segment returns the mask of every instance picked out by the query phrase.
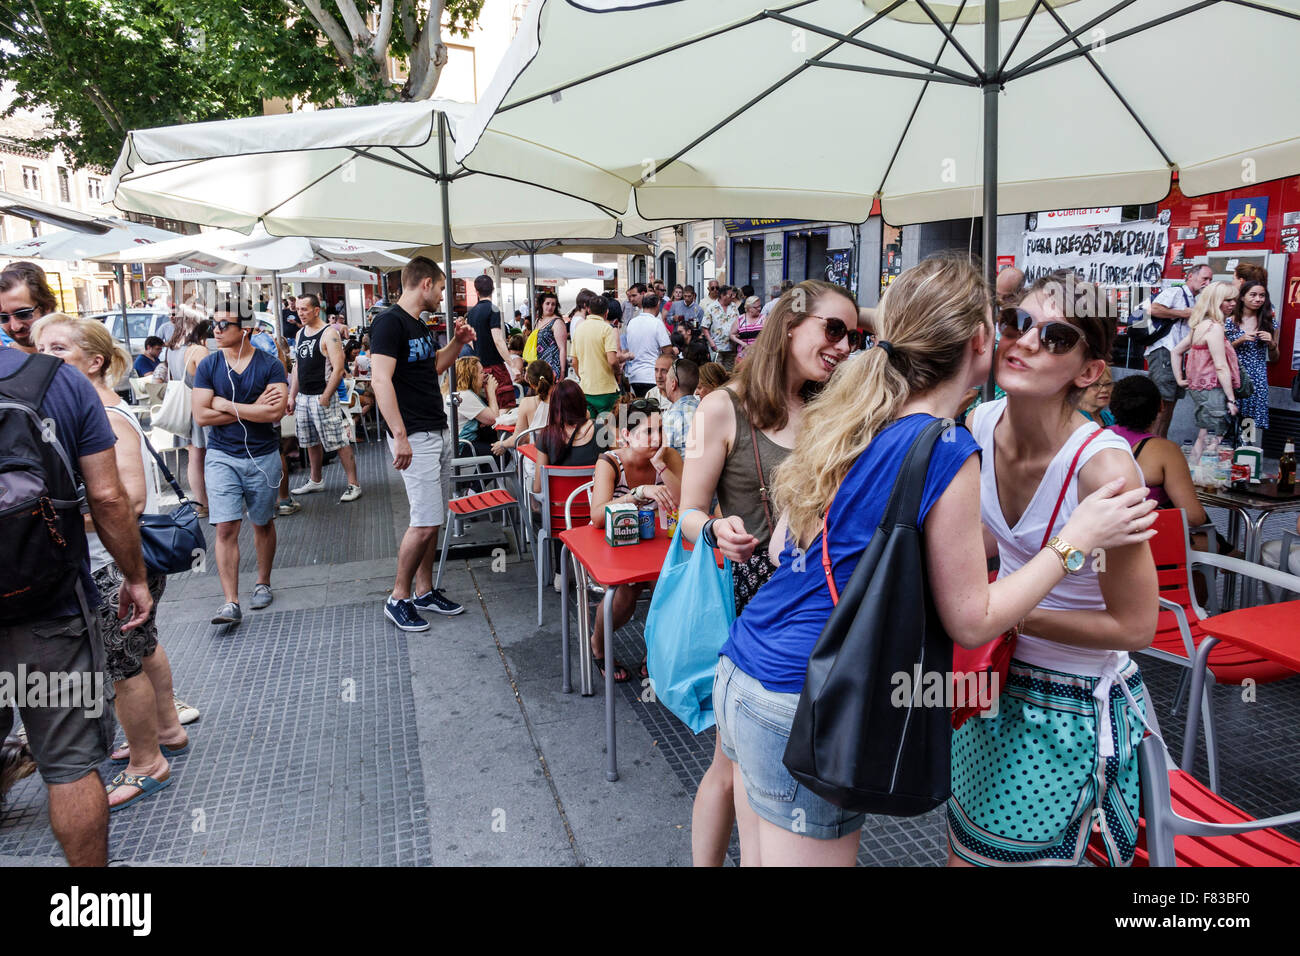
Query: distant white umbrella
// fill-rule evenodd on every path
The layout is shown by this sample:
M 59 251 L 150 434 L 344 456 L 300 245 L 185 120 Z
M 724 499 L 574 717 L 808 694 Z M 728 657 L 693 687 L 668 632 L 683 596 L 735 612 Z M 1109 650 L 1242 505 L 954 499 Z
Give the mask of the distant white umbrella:
M 303 282 L 379 284 L 378 274 L 351 265 L 327 262 L 283 273 L 245 273 L 234 275 L 205 271 L 181 264 L 170 265 L 164 271 L 165 278 L 171 281 L 185 281 L 232 280 L 256 284 L 272 283 L 275 278 L 286 281 Z
M 178 238 L 180 234 L 112 217 L 102 220 L 111 225 L 104 233 L 88 233 L 71 229 L 56 230 L 31 238 L 0 245 L 0 257 L 25 258 L 40 258 L 65 261 L 94 260 L 122 253 L 132 262 L 140 260 L 132 258 L 135 250 Z
M 38 221 L 90 235 L 104 233 L 114 228 L 112 218 L 86 213 L 16 194 L 0 191 L 0 214 L 25 219 Z
M 587 279 L 600 280 L 613 279 L 616 273 L 612 267 L 595 264 L 559 255 L 535 255 L 535 277 L 546 279 Z M 504 260 L 499 266 L 485 259 L 462 260 L 453 263 L 453 277 L 459 279 L 469 279 L 488 273 L 490 269 L 500 268 L 502 278 L 509 279 L 523 278 L 529 276 L 530 266 L 529 258 L 516 256 Z

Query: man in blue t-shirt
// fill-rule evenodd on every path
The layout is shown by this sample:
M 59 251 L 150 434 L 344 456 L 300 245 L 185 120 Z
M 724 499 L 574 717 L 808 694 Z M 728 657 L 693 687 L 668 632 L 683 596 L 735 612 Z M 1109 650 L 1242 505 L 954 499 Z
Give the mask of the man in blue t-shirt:
M 97 617 L 98 592 L 90 578 L 88 556 L 83 549 L 82 586 L 91 613 L 85 616 L 78 597 L 64 585 L 50 595 L 40 618 L 0 623 L 0 673 L 33 675 L 74 674 L 83 676 L 83 686 L 96 687 L 90 700 L 81 694 L 60 703 L 67 706 L 45 706 L 29 698 L 18 703 L 32 754 L 49 792 L 49 818 L 70 866 L 107 866 L 109 802 L 97 768 L 107 756 L 115 721 L 103 698 L 103 652 Z M 132 631 L 148 619 L 153 603 L 147 586 L 136 515 L 119 477 L 114 448 L 116 440 L 102 404 L 86 376 L 70 365 L 58 367 L 38 411 L 81 479 L 96 532 L 125 577 L 118 596 L 118 616 L 125 620 L 121 630 Z M 16 348 L 0 348 L 0 388 L 20 386 L 31 371 L 20 371 L 31 357 Z M 0 739 L 7 737 L 12 725 L 12 705 L 0 706 Z
M 133 365 L 134 371 L 139 377 L 144 378 L 151 376 L 159 363 L 161 353 L 165 345 L 164 339 L 157 336 L 148 336 L 145 341 L 143 350 L 135 359 Z
M 238 536 L 245 507 L 253 524 L 258 573 L 250 604 L 253 609 L 263 609 L 273 601 L 269 578 L 277 544 L 273 522 L 282 470 L 277 425 L 285 414 L 288 392 L 287 375 L 278 359 L 251 345 L 238 313 L 218 312 L 212 327 L 219 349 L 202 360 L 196 369 L 192 399 L 193 416 L 197 424 L 209 427 L 204 472 L 209 497 L 209 520 L 217 529 L 217 565 L 226 602 L 212 619 L 212 624 L 238 624 L 242 618 L 239 600 L 238 575 L 239 553 Z

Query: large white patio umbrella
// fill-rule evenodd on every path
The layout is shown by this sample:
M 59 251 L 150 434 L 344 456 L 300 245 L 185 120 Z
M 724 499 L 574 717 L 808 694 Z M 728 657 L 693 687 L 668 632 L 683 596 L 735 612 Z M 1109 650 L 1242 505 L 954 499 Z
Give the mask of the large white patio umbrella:
M 111 225 L 104 233 L 89 233 L 73 229 L 56 230 L 31 238 L 0 245 L 0 257 L 27 258 L 41 258 L 66 261 L 93 260 L 120 253 L 132 257 L 136 249 L 179 238 L 179 234 L 113 217 L 105 217 L 102 221 Z
M 111 218 L 84 212 L 5 191 L 0 191 L 0 214 L 42 222 L 91 235 L 104 233 L 114 228 Z
M 532 3 L 503 63 L 457 141 L 457 159 L 468 168 L 537 182 L 618 209 L 632 188 L 641 214 L 664 219 L 747 215 L 860 222 L 879 198 L 885 220 L 896 224 L 983 215 L 985 260 L 993 274 L 997 213 L 1153 202 L 1167 194 L 1175 170 L 1184 193 L 1194 196 L 1300 172 L 1300 108 L 1290 64 L 1300 40 L 1300 0 L 1031 0 L 951 2 L 940 0 L 805 0 L 766 4 L 755 0 L 539 1 Z M 616 135 L 592 135 L 592 117 L 613 115 L 648 89 L 671 108 L 671 123 L 620 123 Z
M 270 235 L 336 237 L 409 243 L 412 248 L 439 242 L 445 271 L 450 275 L 454 244 L 547 239 L 611 239 L 648 231 L 660 225 L 567 194 L 533 186 L 530 176 L 506 178 L 470 173 L 452 160 L 457 125 L 473 107 L 446 100 L 426 100 L 163 127 L 129 133 L 111 179 L 116 207 L 246 232 L 261 224 Z M 450 329 L 452 297 L 447 295 L 444 308 Z M 627 192 L 619 198 L 618 210 L 629 209 Z

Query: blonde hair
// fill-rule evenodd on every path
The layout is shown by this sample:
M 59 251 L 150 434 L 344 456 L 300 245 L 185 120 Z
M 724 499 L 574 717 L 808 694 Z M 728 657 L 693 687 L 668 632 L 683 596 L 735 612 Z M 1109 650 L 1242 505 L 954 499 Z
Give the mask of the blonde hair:
M 773 495 L 777 508 L 785 512 L 794 540 L 805 547 L 821 529 L 822 518 L 849 470 L 877 434 L 896 417 L 904 402 L 941 384 L 959 370 L 972 338 L 981 327 L 988 328 L 991 295 L 979 268 L 967 256 L 941 255 L 927 259 L 902 273 L 889 287 L 876 312 L 878 335 L 892 347 L 892 353 L 878 346 L 842 363 L 820 394 L 809 403 L 793 451 L 775 472 Z
M 1194 329 L 1202 322 L 1208 320 L 1224 325 L 1225 319 L 1221 308 L 1223 301 L 1231 297 L 1237 297 L 1239 291 L 1233 282 L 1216 281 L 1209 284 L 1199 295 L 1188 320 L 1189 329 Z
M 469 391 L 478 394 L 479 380 L 483 367 L 478 357 L 466 357 L 458 358 L 455 364 L 455 390 L 460 391 Z
M 55 326 L 66 326 L 71 330 L 73 341 L 82 351 L 91 356 L 97 355 L 103 360 L 96 380 L 110 384 L 117 382 L 130 365 L 130 357 L 124 348 L 113 339 L 104 323 L 94 320 L 77 318 L 58 311 L 44 316 L 32 326 L 32 340 L 38 345 L 43 331 Z

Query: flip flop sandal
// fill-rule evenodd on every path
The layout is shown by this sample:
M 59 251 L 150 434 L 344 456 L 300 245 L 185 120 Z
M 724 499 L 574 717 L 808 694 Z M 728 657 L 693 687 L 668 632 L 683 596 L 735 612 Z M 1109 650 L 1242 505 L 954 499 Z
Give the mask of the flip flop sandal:
M 625 676 L 619 678 L 616 670 L 614 681 L 617 684 L 626 683 L 631 680 L 631 670 L 621 663 L 615 660 L 614 665 L 616 669 L 621 669 Z M 605 680 L 605 658 L 601 657 L 599 658 L 592 656 L 592 662 L 598 670 L 602 679 Z
M 115 812 L 133 804 L 147 797 L 168 786 L 171 781 L 170 776 L 161 780 L 145 775 L 128 774 L 124 771 L 117 774 L 106 787 L 106 792 L 110 794 L 120 787 L 127 786 L 139 788 L 139 793 L 118 804 L 110 804 L 110 813 Z
M 160 749 L 163 756 L 169 758 L 182 755 L 188 752 L 190 745 L 190 741 L 187 737 L 185 744 L 179 747 L 175 747 L 160 743 Z M 129 761 L 129 743 L 114 749 L 114 751 L 124 750 L 128 752 L 126 757 L 114 757 L 110 756 L 110 762 L 116 765 L 126 765 Z

